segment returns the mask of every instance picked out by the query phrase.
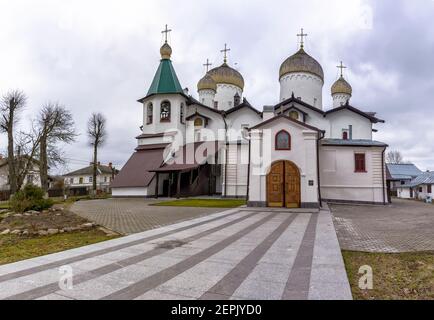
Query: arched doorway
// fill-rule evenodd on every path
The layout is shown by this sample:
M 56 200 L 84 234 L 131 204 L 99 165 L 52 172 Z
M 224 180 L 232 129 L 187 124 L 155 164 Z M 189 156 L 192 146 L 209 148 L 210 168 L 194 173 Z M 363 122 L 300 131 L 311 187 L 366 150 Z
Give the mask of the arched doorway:
M 267 205 L 270 207 L 276 207 L 299 208 L 301 196 L 300 189 L 300 173 L 298 167 L 293 163 L 289 161 L 285 161 L 281 160 L 273 163 L 267 176 Z

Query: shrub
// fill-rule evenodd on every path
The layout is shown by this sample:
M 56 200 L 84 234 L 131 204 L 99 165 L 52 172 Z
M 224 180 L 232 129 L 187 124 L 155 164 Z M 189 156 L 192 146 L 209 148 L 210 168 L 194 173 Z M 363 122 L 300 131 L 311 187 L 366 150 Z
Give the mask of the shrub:
M 21 213 L 26 211 L 31 210 L 41 211 L 49 208 L 55 203 L 50 199 L 44 199 L 44 191 L 40 188 L 36 186 L 32 185 L 26 185 L 23 189 L 19 191 L 11 198 L 10 202 L 10 206 L 13 211 Z

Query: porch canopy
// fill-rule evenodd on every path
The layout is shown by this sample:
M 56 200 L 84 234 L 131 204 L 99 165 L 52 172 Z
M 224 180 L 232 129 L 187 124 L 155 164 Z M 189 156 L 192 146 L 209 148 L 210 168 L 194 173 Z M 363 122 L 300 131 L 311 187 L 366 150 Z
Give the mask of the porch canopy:
M 211 162 L 213 164 L 217 163 L 216 155 L 224 143 L 217 141 L 205 141 L 201 142 L 197 142 L 184 145 L 174 154 L 174 156 L 161 166 L 148 171 L 156 173 L 156 189 L 155 194 L 158 198 L 159 182 L 159 173 L 175 173 L 178 175 L 177 184 L 177 196 L 179 199 L 180 193 L 180 177 L 181 173 L 188 172 L 198 168 L 201 166 Z

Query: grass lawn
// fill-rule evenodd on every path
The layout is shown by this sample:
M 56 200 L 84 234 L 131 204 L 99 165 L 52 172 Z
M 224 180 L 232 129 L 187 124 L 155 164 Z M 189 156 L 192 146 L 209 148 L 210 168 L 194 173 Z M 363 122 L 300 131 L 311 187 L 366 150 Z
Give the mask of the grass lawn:
M 200 207 L 223 208 L 235 208 L 246 204 L 246 200 L 234 199 L 183 199 L 179 200 L 175 200 L 167 201 L 156 203 L 151 205 L 158 206 L 168 206 L 189 207 Z
M 0 265 L 14 262 L 35 257 L 66 250 L 112 239 L 116 237 L 109 237 L 102 231 L 95 229 L 91 230 L 78 232 L 58 234 L 50 236 L 27 238 L 11 235 L 0 236 Z
M 434 252 L 421 252 L 392 254 L 378 253 L 369 253 L 346 251 L 342 251 L 354 299 L 363 300 L 369 299 L 382 300 L 395 299 L 393 300 L 410 299 L 417 300 L 434 299 Z M 361 290 L 358 286 L 358 282 L 361 275 L 358 274 L 359 267 L 367 264 L 373 268 L 373 290 Z
M 9 209 L 9 207 L 10 207 L 8 202 L 0 202 L 0 210 L 3 209 Z

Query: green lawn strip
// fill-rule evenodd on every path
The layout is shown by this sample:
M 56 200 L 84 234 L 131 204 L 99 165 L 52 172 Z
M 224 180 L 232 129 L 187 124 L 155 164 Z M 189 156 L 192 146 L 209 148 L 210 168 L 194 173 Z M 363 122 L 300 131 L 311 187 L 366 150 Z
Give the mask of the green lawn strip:
M 179 200 L 164 201 L 159 203 L 151 204 L 157 206 L 166 206 L 187 207 L 198 207 L 221 208 L 235 208 L 246 204 L 246 200 L 234 199 L 183 199 Z
M 354 299 L 361 300 L 417 300 L 434 299 L 434 252 L 420 252 L 389 254 L 385 253 L 370 253 L 347 251 L 342 251 Z M 373 290 L 361 290 L 358 286 L 359 278 L 362 277 L 358 273 L 360 267 L 366 265 L 371 266 L 373 270 Z
M 117 237 L 109 237 L 102 231 L 94 229 L 93 230 L 59 234 L 48 236 L 29 238 L 25 238 L 18 236 L 10 235 L 0 236 L 0 265 L 14 262 L 35 257 L 88 245 L 116 238 Z

